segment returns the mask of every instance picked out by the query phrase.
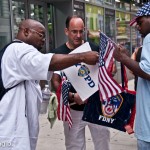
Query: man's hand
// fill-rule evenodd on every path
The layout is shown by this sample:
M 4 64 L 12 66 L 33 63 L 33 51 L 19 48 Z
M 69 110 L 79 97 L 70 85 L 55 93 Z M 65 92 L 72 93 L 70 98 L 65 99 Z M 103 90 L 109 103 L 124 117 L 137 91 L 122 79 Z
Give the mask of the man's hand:
M 84 58 L 82 58 L 83 60 L 82 61 L 87 64 L 92 65 L 94 65 L 98 62 L 99 56 L 98 52 L 94 51 L 87 51 L 89 52 L 84 52 L 80 54 L 79 55 Z
M 83 62 L 90 65 L 94 65 L 98 62 L 99 56 L 98 52 L 93 51 L 89 51 L 89 52 L 78 53 L 70 54 L 54 54 L 52 57 L 49 68 L 49 71 L 54 71 L 61 70 L 76 64 L 79 63 Z
M 83 102 L 82 100 L 78 94 L 79 93 L 75 93 L 74 98 L 74 102 L 79 105 L 84 104 L 84 100 Z
M 116 45 L 115 48 L 113 55 L 116 60 L 120 62 L 122 62 L 125 57 L 129 57 L 129 55 L 128 50 L 124 48 L 124 47 L 120 45 Z

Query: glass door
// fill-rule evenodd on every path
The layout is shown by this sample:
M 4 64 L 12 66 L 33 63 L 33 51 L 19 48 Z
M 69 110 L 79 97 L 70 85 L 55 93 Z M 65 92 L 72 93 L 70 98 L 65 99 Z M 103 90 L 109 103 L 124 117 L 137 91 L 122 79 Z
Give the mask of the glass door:
M 48 52 L 49 52 L 56 47 L 54 47 L 55 45 L 55 44 L 54 40 L 55 42 L 54 37 L 54 21 L 53 8 L 54 10 L 53 5 L 49 4 L 47 4 L 47 18 L 48 32 L 47 31 L 48 34 L 47 35 L 48 39 L 47 37 L 47 42 L 49 46 Z
M 32 1 L 34 2 L 30 1 L 29 8 L 29 18 L 36 20 L 37 20 L 43 24 L 45 24 L 45 15 L 44 17 L 45 11 L 44 13 L 45 9 L 45 5 L 44 7 L 45 4 L 41 2 L 40 3 L 38 2 Z
M 105 12 L 105 31 L 106 35 L 112 39 L 114 41 L 116 41 L 115 34 L 115 11 L 114 10 L 108 9 L 106 7 Z
M 52 16 L 53 8 L 51 4 L 49 4 L 42 2 L 30 1 L 29 4 L 29 18 L 36 20 L 37 20 L 43 24 L 46 28 L 46 43 L 44 47 L 41 52 L 43 53 L 47 53 L 48 52 L 52 49 L 54 48 L 54 37 L 53 30 L 54 32 L 53 27 L 53 18 Z
M 21 21 L 25 19 L 25 14 L 26 16 L 25 11 L 26 13 L 25 8 L 25 1 L 23 0 L 13 0 L 12 3 L 12 11 L 13 19 L 12 20 L 13 24 L 13 28 L 12 31 L 13 29 L 14 38 L 15 38 L 18 31 L 18 28 Z
M 49 51 L 54 48 L 55 43 L 54 42 L 54 31 L 53 6 L 52 4 L 41 1 L 31 0 L 30 1 L 24 0 L 12 0 L 11 4 L 12 10 L 12 35 L 13 39 L 15 38 L 18 31 L 18 27 L 21 21 L 25 19 L 26 18 L 30 18 L 36 20 L 37 20 L 43 24 L 45 26 L 46 30 L 46 43 L 44 47 L 41 51 L 43 53 L 51 52 Z M 3 14 L 4 7 L 5 9 L 6 4 L 5 0 L 2 1 L 0 0 L 0 6 L 4 6 L 3 7 L 0 7 L 0 17 L 2 13 Z M 4 4 L 5 4 L 5 5 L 1 5 Z M 6 13 L 5 15 L 7 15 Z M 2 20 L 1 22 L 3 22 Z M 8 37 L 10 37 L 9 35 Z M 4 37 L 3 38 L 4 40 Z
M 9 9 L 9 5 L 8 1 L 4 0 L 0 0 L 0 50 L 8 43 L 11 41 L 11 36 L 10 32 L 11 34 L 10 18 Z
M 45 6 L 46 8 L 45 3 L 33 1 L 29 1 L 29 5 L 28 9 L 29 7 L 28 13 L 29 11 L 29 18 L 36 20 L 40 22 L 45 26 L 46 22 L 45 24 L 45 17 L 46 19 L 45 14 L 46 14 L 45 9 L 46 11 Z M 42 53 L 46 53 L 46 42 L 42 50 L 41 51 Z

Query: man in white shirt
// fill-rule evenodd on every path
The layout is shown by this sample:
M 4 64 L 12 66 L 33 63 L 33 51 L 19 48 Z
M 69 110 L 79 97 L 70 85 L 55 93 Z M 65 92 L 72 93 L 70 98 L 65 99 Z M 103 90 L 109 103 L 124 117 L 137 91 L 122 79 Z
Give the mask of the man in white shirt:
M 135 135 L 137 139 L 138 150 L 150 150 L 150 98 L 150 49 L 150 2 L 149 2 L 145 4 L 137 11 L 136 17 L 132 20 L 130 24 L 131 26 L 135 24 L 137 29 L 143 38 L 142 50 L 141 55 L 140 62 L 138 62 L 130 58 L 126 53 L 126 49 L 125 49 L 121 46 L 116 47 L 115 51 L 114 52 L 114 56 L 117 61 L 119 61 L 128 67 L 138 78 L 136 98 L 136 112 L 135 131 Z
M 18 33 L 16 39 L 17 41 L 21 41 L 21 43 L 13 43 L 9 45 L 6 49 L 1 62 L 1 75 L 3 84 L 6 89 L 15 86 L 15 87 L 8 91 L 2 98 L 0 102 L 0 149 L 10 150 L 35 150 L 38 136 L 39 128 L 39 121 L 38 119 L 39 111 L 42 99 L 41 90 L 39 84 L 39 80 L 46 80 L 50 78 L 54 70 L 60 70 L 80 62 L 84 62 L 88 64 L 94 65 L 98 60 L 98 52 L 89 52 L 77 54 L 68 55 L 50 54 L 43 54 L 37 51 L 41 49 L 44 44 L 45 40 L 45 28 L 40 22 L 30 19 L 28 19 L 21 22 Z

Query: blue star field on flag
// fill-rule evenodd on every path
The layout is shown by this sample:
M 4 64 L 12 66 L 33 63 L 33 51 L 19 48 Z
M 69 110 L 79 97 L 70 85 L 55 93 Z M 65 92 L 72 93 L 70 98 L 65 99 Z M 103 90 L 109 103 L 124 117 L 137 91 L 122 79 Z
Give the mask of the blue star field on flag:
M 71 85 L 71 83 L 69 81 L 65 80 L 62 85 L 62 96 L 64 105 L 66 105 L 67 107 L 68 103 L 69 92 Z

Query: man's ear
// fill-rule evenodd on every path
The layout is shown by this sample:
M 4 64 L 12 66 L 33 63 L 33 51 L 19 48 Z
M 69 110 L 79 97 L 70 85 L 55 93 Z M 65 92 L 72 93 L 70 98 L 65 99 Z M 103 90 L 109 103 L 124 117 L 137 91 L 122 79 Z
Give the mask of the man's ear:
M 68 28 L 66 28 L 64 29 L 66 36 L 68 36 Z
M 28 36 L 30 31 L 29 30 L 28 28 L 24 28 L 24 35 L 27 37 Z

